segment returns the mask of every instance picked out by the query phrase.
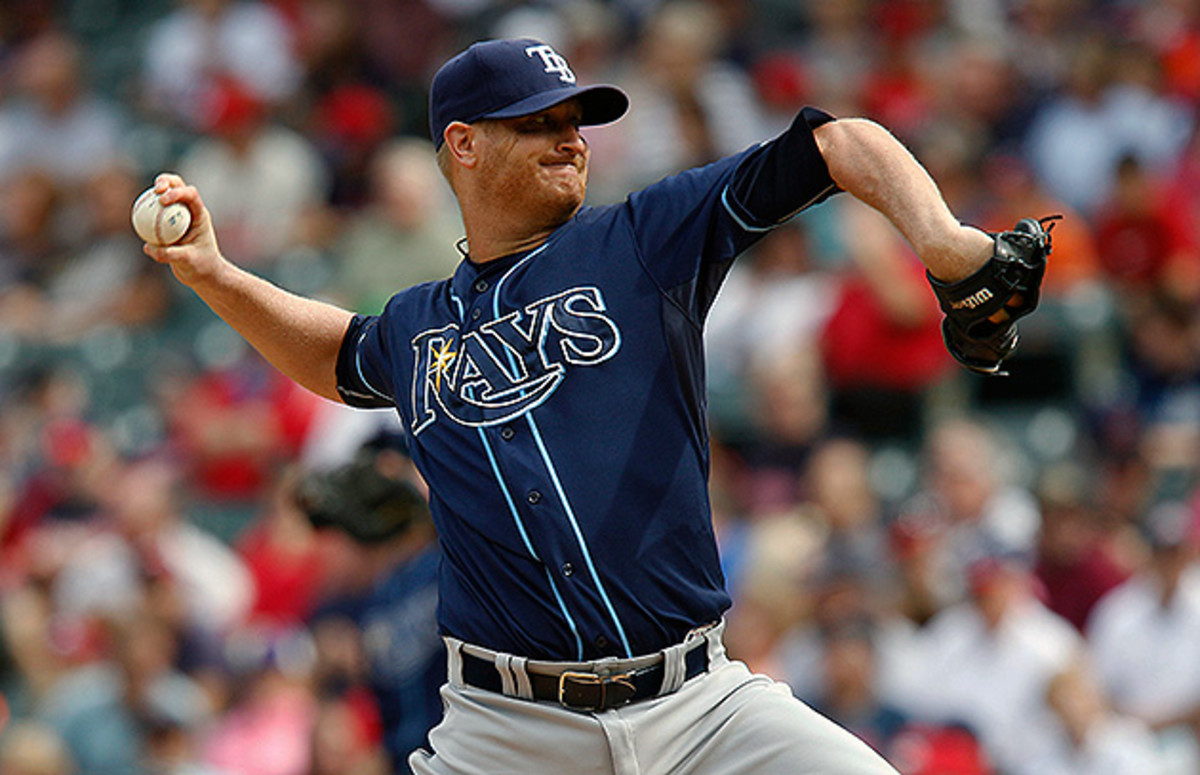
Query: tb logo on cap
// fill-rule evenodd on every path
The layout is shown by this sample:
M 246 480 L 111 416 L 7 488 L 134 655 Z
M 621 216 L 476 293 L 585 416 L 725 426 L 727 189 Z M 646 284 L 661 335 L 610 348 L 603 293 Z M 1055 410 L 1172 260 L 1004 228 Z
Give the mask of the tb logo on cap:
M 525 49 L 526 55 L 530 57 L 536 55 L 541 58 L 546 73 L 555 74 L 564 82 L 571 84 L 576 83 L 576 77 L 564 57 L 557 53 L 550 45 L 531 46 Z

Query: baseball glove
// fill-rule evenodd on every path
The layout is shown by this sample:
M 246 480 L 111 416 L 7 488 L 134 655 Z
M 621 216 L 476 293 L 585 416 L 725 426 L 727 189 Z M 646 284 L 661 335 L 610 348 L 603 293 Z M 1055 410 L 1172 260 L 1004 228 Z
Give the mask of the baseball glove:
M 338 528 L 362 545 L 375 545 L 401 534 L 418 522 L 429 519 L 428 506 L 425 499 L 411 483 L 383 472 L 377 464 L 374 452 L 362 451 L 353 461 L 330 471 L 315 472 L 299 480 L 292 494 L 294 503 L 306 514 L 314 528 Z
M 1034 311 L 1038 304 L 1040 286 L 1045 272 L 1046 258 L 1051 252 L 1050 232 L 1060 215 L 1038 219 L 1022 218 L 1012 230 L 995 234 L 993 256 L 973 275 L 954 283 L 945 283 L 926 273 L 945 316 L 942 323 L 942 333 L 948 351 L 964 367 L 984 375 L 1006 375 L 1000 365 L 1014 350 L 1018 342 L 1016 321 Z

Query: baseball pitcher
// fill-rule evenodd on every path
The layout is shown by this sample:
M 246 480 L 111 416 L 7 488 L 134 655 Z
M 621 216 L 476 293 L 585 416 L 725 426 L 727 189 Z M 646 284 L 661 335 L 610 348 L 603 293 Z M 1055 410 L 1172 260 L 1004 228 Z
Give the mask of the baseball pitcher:
M 565 58 L 538 40 L 479 42 L 444 64 L 431 83 L 430 115 L 439 162 L 460 204 L 466 236 L 463 259 L 452 278 L 398 291 L 380 316 L 363 316 L 287 293 L 223 259 L 201 195 L 176 175 L 160 175 L 155 187 L 164 205 L 183 201 L 193 214 L 193 226 L 178 245 L 145 247 L 283 372 L 322 396 L 358 407 L 393 407 L 406 427 L 413 459 L 430 486 L 430 504 L 444 553 L 439 575 L 439 627 L 448 649 L 445 717 L 408 763 L 416 773 L 498 773 L 884 775 L 895 771 L 868 747 L 794 698 L 789 689 L 727 658 L 721 641 L 722 615 L 729 605 L 710 519 L 702 332 L 706 315 L 734 259 L 777 224 L 841 191 L 886 214 L 922 258 L 946 315 L 944 335 L 951 354 L 969 369 L 994 375 L 1016 344 L 1016 319 L 1034 309 L 1049 241 L 1039 221 L 1023 220 L 1013 231 L 993 236 L 957 222 L 925 169 L 882 126 L 805 107 L 783 134 L 744 152 L 661 181 L 610 207 L 584 207 L 590 149 L 579 128 L 616 121 L 629 107 L 625 93 L 612 85 L 580 85 Z

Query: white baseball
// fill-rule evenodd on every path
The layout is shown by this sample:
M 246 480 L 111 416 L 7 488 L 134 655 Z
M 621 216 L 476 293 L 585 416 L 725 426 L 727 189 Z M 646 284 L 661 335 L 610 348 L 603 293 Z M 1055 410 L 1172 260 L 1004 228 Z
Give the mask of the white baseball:
M 183 237 L 189 229 L 191 222 L 190 212 L 184 204 L 176 203 L 163 207 L 154 189 L 150 188 L 143 192 L 134 202 L 131 217 L 133 227 L 139 237 L 150 245 L 161 246 L 173 244 Z

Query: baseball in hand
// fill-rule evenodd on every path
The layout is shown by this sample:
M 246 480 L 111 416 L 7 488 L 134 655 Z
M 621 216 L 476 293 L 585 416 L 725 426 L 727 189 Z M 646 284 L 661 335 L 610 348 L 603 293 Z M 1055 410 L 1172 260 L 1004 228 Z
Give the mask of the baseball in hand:
M 143 192 L 134 202 L 131 217 L 133 227 L 140 238 L 150 245 L 161 246 L 173 244 L 183 237 L 190 227 L 191 221 L 190 211 L 183 203 L 176 203 L 163 207 L 154 189 L 150 188 Z

